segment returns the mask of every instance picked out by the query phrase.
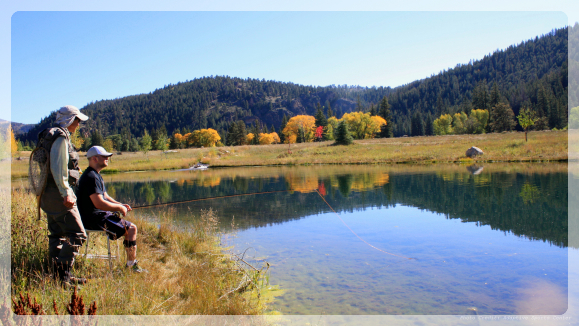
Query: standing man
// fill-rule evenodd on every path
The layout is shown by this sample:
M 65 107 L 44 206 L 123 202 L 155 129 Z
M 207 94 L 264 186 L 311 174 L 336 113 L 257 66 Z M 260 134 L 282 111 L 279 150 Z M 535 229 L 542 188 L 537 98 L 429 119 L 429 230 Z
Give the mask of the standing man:
M 65 284 L 85 284 L 87 279 L 74 277 L 71 273 L 75 258 L 86 239 L 86 235 L 76 203 L 76 197 L 74 191 L 77 186 L 81 170 L 78 166 L 78 154 L 70 140 L 70 135 L 76 131 L 81 121 L 88 121 L 88 116 L 80 113 L 79 109 L 68 104 L 57 111 L 56 120 L 58 127 L 48 128 L 38 134 L 38 147 L 44 147 L 50 155 L 50 169 L 48 173 L 46 186 L 40 201 L 40 206 L 47 216 L 49 236 L 49 255 L 55 271 L 55 275 Z
M 119 215 L 126 216 L 127 212 L 132 210 L 128 204 L 123 204 L 115 200 L 107 194 L 103 179 L 99 172 L 108 166 L 108 158 L 114 154 L 107 152 L 102 146 L 93 146 L 87 152 L 87 157 L 89 161 L 89 166 L 82 175 L 79 182 L 78 201 L 81 215 L 84 226 L 90 230 L 103 230 L 108 233 L 110 239 L 115 240 L 121 237 L 125 238 L 123 242 L 126 250 L 127 262 L 126 266 L 134 272 L 142 272 L 146 271 L 138 266 L 136 258 L 137 245 L 136 247 L 137 228 L 134 224 L 121 218 Z

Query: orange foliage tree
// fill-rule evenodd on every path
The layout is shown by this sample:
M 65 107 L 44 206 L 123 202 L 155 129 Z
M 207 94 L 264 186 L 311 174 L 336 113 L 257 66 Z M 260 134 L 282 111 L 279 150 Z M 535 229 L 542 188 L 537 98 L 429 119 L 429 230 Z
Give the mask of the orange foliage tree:
M 176 147 L 177 148 L 181 148 L 186 147 L 186 143 L 187 137 L 184 136 L 179 133 L 175 133 L 174 136 L 174 140 Z
M 261 145 L 265 145 L 279 143 L 280 141 L 280 139 L 277 133 L 275 132 L 271 132 L 273 133 L 260 133 L 259 136 L 259 144 Z
M 295 143 L 297 138 L 298 132 L 301 127 L 304 131 L 304 141 L 309 142 L 313 141 L 314 137 L 315 122 L 315 118 L 313 116 L 303 115 L 298 115 L 290 119 L 285 127 L 282 132 L 286 138 L 285 143 Z
M 255 137 L 253 133 L 248 133 L 246 136 L 246 144 L 251 144 L 254 138 Z

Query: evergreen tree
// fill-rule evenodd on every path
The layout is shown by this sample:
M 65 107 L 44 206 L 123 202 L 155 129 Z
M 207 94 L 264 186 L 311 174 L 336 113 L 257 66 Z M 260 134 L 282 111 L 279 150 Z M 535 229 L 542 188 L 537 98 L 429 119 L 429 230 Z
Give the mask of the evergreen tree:
M 392 115 L 391 117 L 390 104 L 388 103 L 388 99 L 385 95 L 381 101 L 379 105 L 379 109 L 378 114 L 383 118 L 386 120 L 386 125 L 383 125 L 380 132 L 379 137 L 384 138 L 389 138 L 393 136 Z
M 547 116 L 550 110 L 549 102 L 546 95 L 545 89 L 543 85 L 542 85 L 538 88 L 537 95 L 537 103 L 536 108 L 537 114 L 540 118 L 541 117 Z
M 515 117 L 513 111 L 508 103 L 498 103 L 491 111 L 491 116 L 492 118 L 490 123 L 491 127 L 491 131 L 496 132 L 509 131 L 513 129 L 516 125 Z
M 439 116 L 443 114 L 444 114 L 445 109 L 444 107 L 444 103 L 442 98 L 440 94 L 438 94 L 436 101 L 436 114 Z
M 250 132 L 251 133 L 255 136 L 254 137 L 251 142 L 252 145 L 259 145 L 259 133 L 261 133 L 262 132 L 258 120 L 255 120 Z
M 236 143 L 234 144 L 238 145 L 242 145 L 245 144 L 246 136 L 247 135 L 245 123 L 243 120 L 238 120 L 240 121 L 237 121 L 236 135 L 235 139 Z
M 226 142 L 228 146 L 235 146 L 244 145 L 246 141 L 246 134 L 245 123 L 241 120 L 232 123 L 227 133 Z
M 490 113 L 492 108 L 490 95 L 487 89 L 486 81 L 484 80 L 479 82 L 473 91 L 473 95 L 472 104 L 473 109 L 482 110 L 486 110 Z M 487 132 L 491 131 L 490 126 L 493 118 L 491 113 L 489 124 L 487 126 Z M 500 95 L 494 94 L 495 98 L 492 101 L 500 101 Z
M 472 105 L 471 101 L 467 100 L 469 99 L 465 99 L 461 102 L 460 107 L 461 111 L 468 115 L 470 115 L 471 112 L 473 108 Z
M 229 128 L 228 131 L 226 139 L 226 145 L 230 146 L 234 146 L 237 145 L 237 128 L 238 126 L 236 122 L 233 122 Z
M 357 97 L 357 102 L 355 111 L 358 112 L 363 112 L 364 110 L 364 109 L 361 103 L 359 95 Z
M 285 136 L 283 132 L 283 131 L 285 128 L 289 119 L 288 118 L 285 114 L 284 115 L 281 122 L 279 135 L 280 139 L 280 142 L 283 143 L 285 142 Z
M 92 146 L 103 146 L 104 140 L 103 136 L 101 134 L 98 130 L 94 130 L 91 135 L 91 139 L 90 144 Z
M 319 102 L 318 104 L 318 108 L 315 117 L 315 125 L 316 127 L 320 126 L 325 127 L 327 126 L 327 120 L 323 112 L 323 111 L 319 105 Z
M 329 118 L 334 116 L 334 112 L 333 112 L 329 102 L 327 104 L 328 109 L 327 112 L 327 117 Z
M 559 104 L 554 101 L 552 101 L 549 97 L 549 109 L 548 113 L 549 125 L 550 128 L 561 128 L 564 126 L 561 122 L 561 116 Z
M 501 100 L 501 96 L 497 82 L 495 81 L 493 84 L 492 90 L 490 96 L 490 108 L 495 107 Z
M 486 110 L 490 111 L 491 107 L 491 99 L 489 93 L 487 89 L 486 81 L 483 80 L 479 82 L 473 91 L 473 95 L 472 104 L 473 109 Z M 498 98 L 500 101 L 500 96 Z
M 343 119 L 338 125 L 336 133 L 336 138 L 335 143 L 341 145 L 349 145 L 353 143 L 353 138 L 351 134 L 345 121 Z
M 174 136 L 178 133 L 176 133 L 172 136 L 170 137 L 169 144 L 169 148 L 172 149 L 179 149 L 180 147 L 180 143 L 176 137 Z
M 432 115 L 429 112 L 428 114 L 425 122 L 424 133 L 427 137 L 428 136 L 434 135 L 434 127 Z
M 377 115 L 376 110 L 374 106 L 374 104 L 372 104 L 371 107 L 370 112 L 370 116 L 375 116 Z
M 419 111 L 416 111 L 412 117 L 411 124 L 411 135 L 414 136 L 420 136 L 424 135 L 425 130 L 424 125 L 422 118 L 422 116 Z
M 92 147 L 92 133 L 91 135 L 84 138 L 84 142 L 81 147 L 81 150 L 85 152 Z

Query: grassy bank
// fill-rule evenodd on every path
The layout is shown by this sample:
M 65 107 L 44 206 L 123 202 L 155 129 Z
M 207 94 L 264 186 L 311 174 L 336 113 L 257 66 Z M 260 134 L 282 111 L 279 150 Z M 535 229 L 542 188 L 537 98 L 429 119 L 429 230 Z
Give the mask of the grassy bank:
M 564 161 L 568 159 L 568 131 L 541 131 L 529 133 L 527 143 L 522 132 L 496 133 L 477 135 L 461 135 L 410 137 L 383 139 L 357 140 L 351 146 L 334 146 L 333 141 L 313 143 L 292 144 L 288 153 L 288 144 L 185 149 L 180 150 L 176 153 L 164 153 L 160 151 L 153 151 L 146 154 L 140 153 L 124 153 L 113 156 L 108 172 L 181 169 L 189 167 L 200 161 L 215 166 L 297 165 L 308 164 L 365 164 L 388 163 L 439 163 L 471 161 L 465 157 L 466 150 L 472 146 L 480 147 L 486 154 L 473 160 L 475 162 L 514 162 L 537 161 Z M 27 176 L 29 152 L 21 152 L 22 160 L 14 160 L 12 166 L 12 178 Z M 81 167 L 86 167 L 87 161 L 81 158 Z M 574 137 L 574 133 L 570 130 L 569 137 Z
M 225 251 L 220 245 L 220 236 L 217 232 L 217 219 L 212 211 L 203 211 L 189 229 L 176 229 L 170 222 L 172 211 L 168 210 L 154 221 L 146 221 L 131 213 L 127 218 L 138 226 L 138 257 L 140 264 L 148 273 L 135 274 L 124 268 L 124 251 L 121 243 L 120 259 L 115 260 L 112 272 L 106 260 L 79 258 L 75 264 L 75 274 L 89 277 L 89 283 L 79 292 L 87 306 L 96 301 L 98 315 L 250 315 L 265 314 L 267 301 L 276 290 L 267 289 L 266 279 L 267 269 L 263 266 L 249 267 L 238 257 Z M 31 298 L 36 298 L 47 314 L 54 314 L 53 299 L 60 314 L 66 311 L 66 304 L 70 302 L 71 291 L 63 289 L 51 276 L 52 271 L 48 268 L 47 259 L 48 241 L 46 231 L 46 218 L 38 220 L 36 216 L 35 198 L 24 189 L 15 189 L 10 193 L 4 190 L 0 195 L 1 205 L 11 205 L 11 260 L 12 298 L 17 299 L 20 293 L 28 293 Z M 90 252 L 103 254 L 106 250 L 106 239 L 100 236 L 93 237 Z

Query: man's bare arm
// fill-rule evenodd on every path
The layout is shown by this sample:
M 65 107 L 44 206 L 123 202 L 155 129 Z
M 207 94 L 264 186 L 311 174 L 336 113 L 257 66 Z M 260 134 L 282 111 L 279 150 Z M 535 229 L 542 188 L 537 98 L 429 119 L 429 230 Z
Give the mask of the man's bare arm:
M 124 204 L 119 202 L 115 200 L 111 197 L 109 196 L 107 192 L 105 192 L 104 197 L 106 200 L 111 202 L 114 203 L 122 205 L 128 210 L 126 211 L 131 211 L 132 209 L 128 204 Z
M 111 197 L 109 196 L 107 192 L 105 192 L 103 197 L 104 197 L 105 200 L 110 202 L 112 203 L 121 204 L 121 203 L 115 200 Z
M 95 193 L 91 195 L 90 196 L 91 200 L 94 206 L 98 209 L 105 211 L 117 211 L 121 212 L 125 217 L 126 215 L 128 210 L 126 206 L 117 202 L 113 202 L 106 200 L 105 199 L 102 194 Z

